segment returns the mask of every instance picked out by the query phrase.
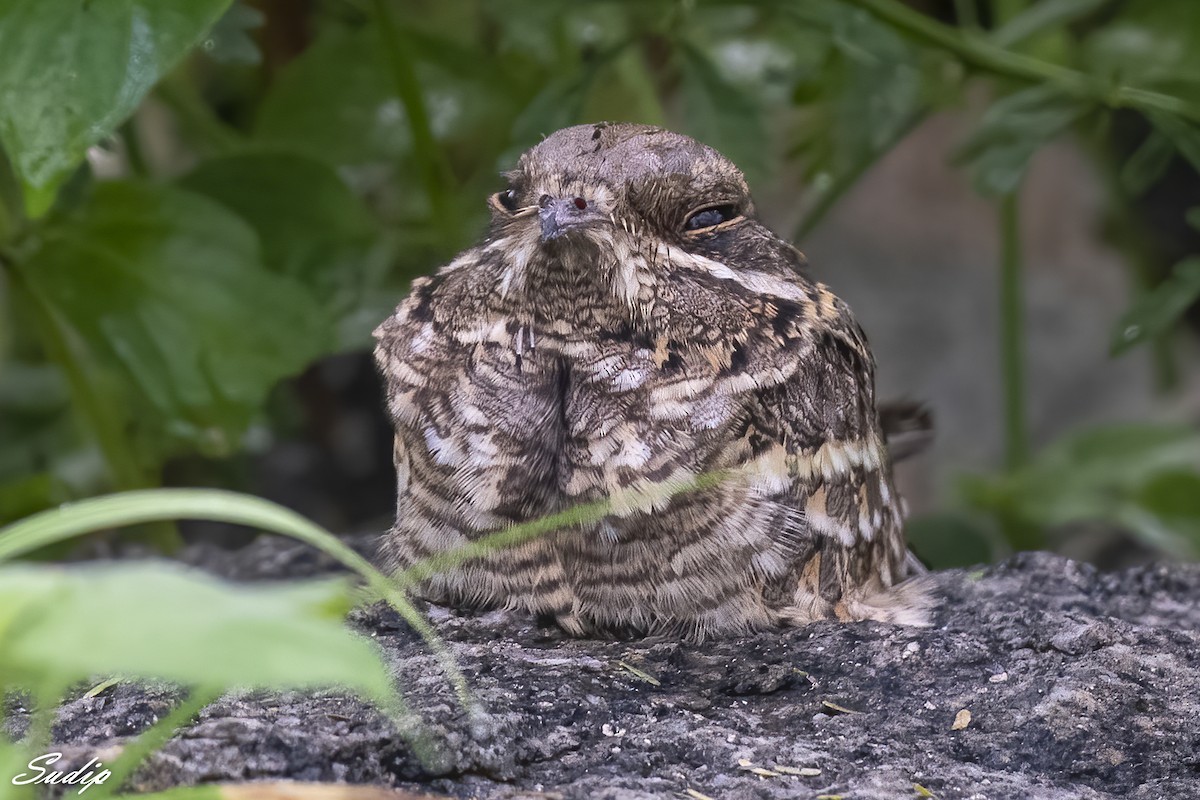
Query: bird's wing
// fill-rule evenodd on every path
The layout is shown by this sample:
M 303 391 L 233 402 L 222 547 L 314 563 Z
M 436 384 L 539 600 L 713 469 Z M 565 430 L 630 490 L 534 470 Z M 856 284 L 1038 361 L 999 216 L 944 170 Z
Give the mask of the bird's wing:
M 553 473 L 560 403 L 555 364 L 528 348 L 528 332 L 506 315 L 482 304 L 474 309 L 461 287 L 447 288 L 445 275 L 415 280 L 410 294 L 376 331 L 376 359 L 386 384 L 387 406 L 396 431 L 394 451 L 398 482 L 397 521 L 380 546 L 383 559 L 391 569 L 400 569 L 520 521 L 554 511 Z M 426 587 L 427 595 L 457 603 L 496 603 L 533 592 L 549 598 L 562 577 L 539 540 L 438 575 Z
M 764 363 L 776 362 L 776 370 L 790 376 L 776 383 L 769 382 L 756 392 L 752 424 L 761 438 L 759 459 L 771 485 L 800 509 L 810 539 L 786 585 L 783 615 L 799 622 L 831 616 L 844 619 L 868 618 L 920 622 L 925 608 L 923 590 L 892 591 L 910 572 L 903 530 L 904 505 L 893 484 L 890 459 L 875 404 L 874 363 L 864 334 L 844 303 L 817 284 L 811 302 L 794 309 L 775 303 L 783 311 L 771 321 L 772 338 L 758 337 Z M 789 319 L 784 325 L 774 324 L 781 316 Z
M 794 532 L 794 568 L 780 584 L 778 601 L 796 622 L 832 617 L 896 619 L 886 592 L 908 575 L 902 502 L 893 485 L 889 458 L 875 405 L 874 364 L 865 336 L 846 305 L 825 287 L 797 274 L 769 274 L 708 267 L 703 274 L 691 273 L 679 302 L 700 305 L 722 301 L 731 324 L 693 345 L 720 366 L 716 378 L 693 401 L 699 407 L 707 396 L 740 395 L 749 415 L 739 432 L 743 464 L 759 497 L 772 504 L 797 510 L 799 530 Z

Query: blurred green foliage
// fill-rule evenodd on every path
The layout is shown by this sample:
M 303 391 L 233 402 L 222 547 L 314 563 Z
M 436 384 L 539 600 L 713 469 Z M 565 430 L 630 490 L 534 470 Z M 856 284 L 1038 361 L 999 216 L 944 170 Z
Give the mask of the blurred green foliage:
M 78 496 L 159 485 L 165 460 L 184 452 L 226 457 L 271 423 L 267 393 L 321 356 L 367 346 L 372 325 L 390 310 L 413 275 L 427 272 L 478 234 L 498 172 L 543 134 L 580 120 L 627 119 L 671 125 L 726 151 L 756 181 L 776 172 L 785 158 L 799 165 L 807 181 L 802 238 L 870 166 L 931 113 L 988 96 L 973 135 L 954 154 L 982 193 L 1014 204 L 1030 157 L 1052 139 L 1073 134 L 1107 176 L 1118 216 L 1173 168 L 1200 170 L 1200 4 L 1184 0 L 971 0 L 908 6 L 898 0 L 658 0 L 424 0 L 259 0 L 0 0 L 0 524 Z M 1194 429 L 1088 430 L 1025 461 L 1019 261 L 1006 259 L 1003 352 L 1010 470 L 966 481 L 957 508 L 912 527 L 918 550 L 942 564 L 996 556 L 1007 548 L 1059 544 L 1064 526 L 1093 520 L 1119 525 L 1157 551 L 1194 558 L 1200 545 L 1193 489 L 1200 485 L 1200 448 Z M 1195 255 L 1170 269 L 1131 247 L 1130 265 L 1140 289 L 1112 334 L 1114 354 L 1146 342 L 1169 368 L 1179 320 L 1200 294 Z M 1110 135 L 1117 115 L 1136 115 L 1148 133 L 1129 158 L 1115 156 Z M 1012 214 L 1001 234 L 1013 255 L 1020 234 Z
M 386 599 L 427 639 L 464 704 L 469 700 L 463 679 L 442 645 L 398 588 L 332 535 L 290 511 L 257 498 L 216 491 L 157 489 L 89 500 L 38 514 L 0 530 L 0 770 L 12 776 L 33 758 L 50 750 L 55 709 L 66 695 L 92 697 L 123 681 L 166 680 L 189 690 L 180 704 L 127 744 L 107 768 L 112 775 L 92 793 L 103 799 L 119 789 L 144 757 L 164 744 L 174 731 L 229 689 L 344 689 L 374 703 L 398 723 L 421 758 L 431 755 L 426 742 L 418 735 L 378 646 L 344 626 L 344 616 L 358 601 Z M 65 569 L 51 564 L 11 564 L 12 559 L 49 544 L 101 528 L 189 515 L 254 525 L 311 544 L 359 574 L 370 588 L 364 593 L 344 578 L 237 586 L 168 562 L 110 562 Z M 27 731 L 18 744 L 5 736 L 4 714 L 19 701 L 34 710 Z M 6 790 L 5 797 L 33 798 L 37 790 L 27 785 Z

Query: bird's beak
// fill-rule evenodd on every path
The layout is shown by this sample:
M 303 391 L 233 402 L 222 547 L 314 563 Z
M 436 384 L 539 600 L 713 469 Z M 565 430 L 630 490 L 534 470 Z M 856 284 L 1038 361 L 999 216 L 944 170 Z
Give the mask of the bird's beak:
M 558 238 L 573 229 L 578 228 L 601 217 L 593 202 L 581 197 L 556 198 L 545 195 L 539 203 L 538 213 L 541 231 L 541 241 L 547 241 Z

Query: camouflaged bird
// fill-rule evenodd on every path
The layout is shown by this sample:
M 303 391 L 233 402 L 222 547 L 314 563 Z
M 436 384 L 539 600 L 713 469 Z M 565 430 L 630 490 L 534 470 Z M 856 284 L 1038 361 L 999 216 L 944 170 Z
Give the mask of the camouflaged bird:
M 519 608 L 552 616 L 571 634 L 676 634 L 696 638 L 829 618 L 922 624 L 928 604 L 924 584 L 911 579 L 898 498 L 874 402 L 873 360 L 863 333 L 843 302 L 805 274 L 804 256 L 757 221 L 744 177 L 717 151 L 679 134 L 638 124 L 595 124 L 561 129 L 522 156 L 503 191 L 491 197 L 492 221 L 485 239 L 430 276 L 414 282 L 411 293 L 374 333 L 395 435 L 398 519 L 381 544 L 382 557 L 393 570 L 516 524 L 590 501 L 613 497 L 612 515 L 476 559 L 428 579 L 421 593 L 445 604 Z M 730 476 L 714 487 L 670 496 L 659 490 L 716 473 Z

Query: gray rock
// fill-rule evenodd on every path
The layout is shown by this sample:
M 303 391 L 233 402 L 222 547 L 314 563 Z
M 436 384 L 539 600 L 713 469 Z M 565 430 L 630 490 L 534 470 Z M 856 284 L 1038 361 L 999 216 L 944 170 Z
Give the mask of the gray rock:
M 206 782 L 285 779 L 381 784 L 462 798 L 564 797 L 621 800 L 674 797 L 788 798 L 836 795 L 863 800 L 918 797 L 916 783 L 942 798 L 1200 798 L 1200 564 L 1137 568 L 1110 575 L 1056 556 L 1030 552 L 991 568 L 940 574 L 943 602 L 934 628 L 825 624 L 697 645 L 665 641 L 574 641 L 517 614 L 464 615 L 431 607 L 431 617 L 467 676 L 482 711 L 468 713 L 459 706 L 428 651 L 389 608 L 373 607 L 356 613 L 352 623 L 380 643 L 419 718 L 428 750 L 423 761 L 386 717 L 358 700 L 334 693 L 233 694 L 212 705 L 149 760 L 133 782 L 139 791 Z M 169 709 L 177 695 L 170 688 L 119 686 L 99 698 L 74 700 L 63 707 L 55 734 L 68 753 L 84 760 L 146 726 Z M 287 575 L 290 554 L 311 566 L 301 549 L 277 544 L 258 575 L 240 558 L 239 578 Z M 199 549 L 188 558 L 231 573 L 233 560 Z

